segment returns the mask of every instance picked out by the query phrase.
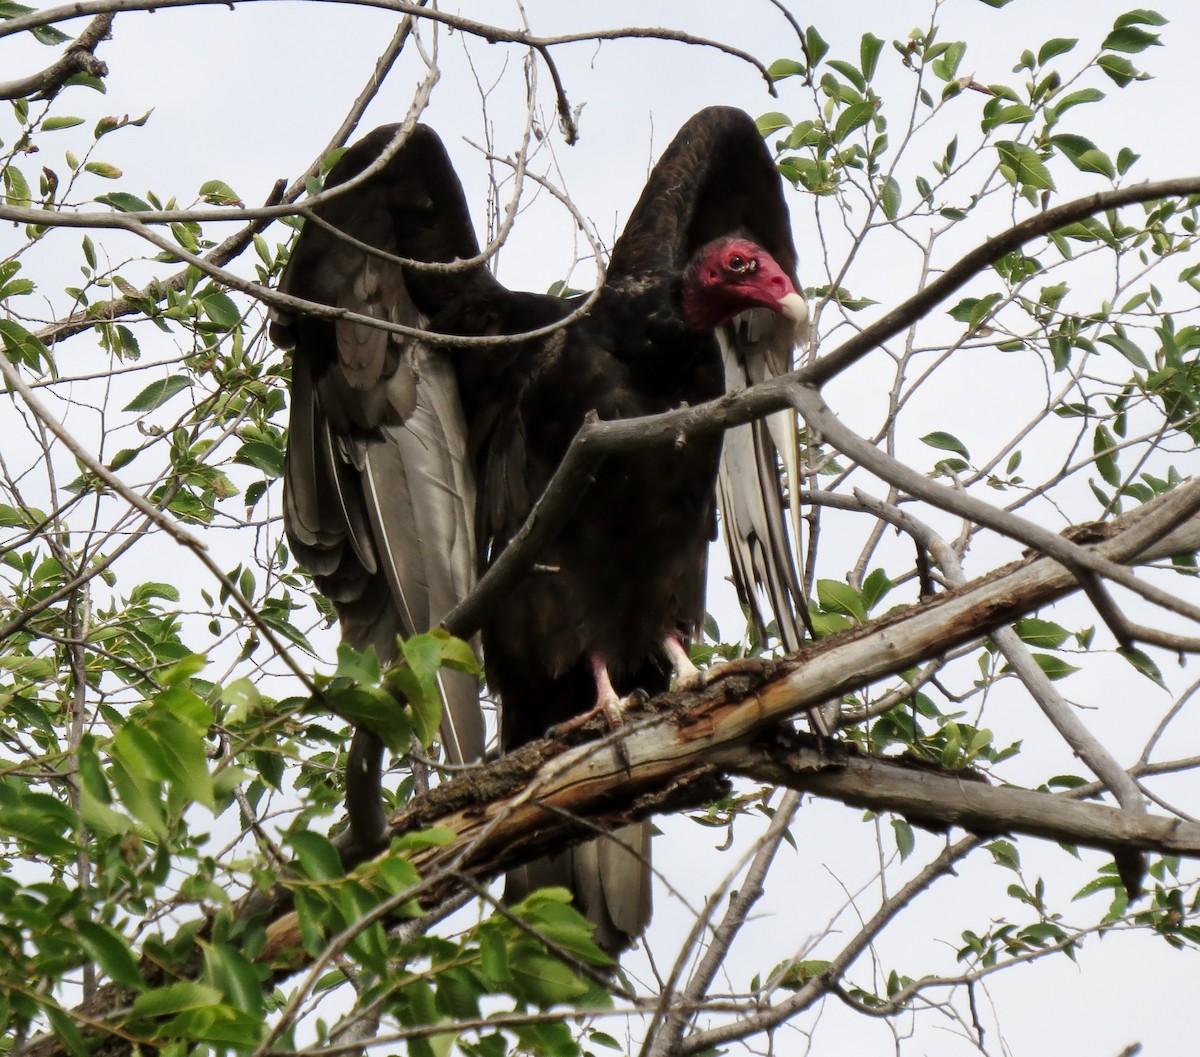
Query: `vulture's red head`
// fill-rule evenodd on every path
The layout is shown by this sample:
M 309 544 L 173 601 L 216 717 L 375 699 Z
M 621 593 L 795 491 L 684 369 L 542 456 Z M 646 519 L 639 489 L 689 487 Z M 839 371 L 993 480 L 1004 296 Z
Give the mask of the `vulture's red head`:
M 725 237 L 709 243 L 698 249 L 684 272 L 682 302 L 683 317 L 690 328 L 698 332 L 710 332 L 748 308 L 765 307 L 789 318 L 799 328 L 807 319 L 807 304 L 785 271 L 765 249 L 749 239 L 738 237 Z

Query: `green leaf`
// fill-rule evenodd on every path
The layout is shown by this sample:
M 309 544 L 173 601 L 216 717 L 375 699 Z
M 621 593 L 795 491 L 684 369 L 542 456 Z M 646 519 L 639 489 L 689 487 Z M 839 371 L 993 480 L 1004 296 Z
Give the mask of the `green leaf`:
M 442 655 L 442 644 L 434 634 L 422 633 L 410 637 L 402 642 L 402 652 L 409 667 L 424 686 L 432 686 L 440 668 Z
M 225 944 L 205 948 L 204 955 L 206 974 L 209 981 L 220 989 L 229 1005 L 254 1017 L 263 1017 L 265 1010 L 262 986 L 259 976 L 251 962 L 239 951 Z
M 1112 53 L 1105 53 L 1100 56 L 1097 63 L 1104 73 L 1110 77 L 1118 86 L 1123 88 L 1135 80 L 1148 80 L 1148 75 L 1136 69 L 1128 59 Z
M 906 820 L 899 818 L 893 818 L 891 822 L 898 850 L 902 861 L 906 860 L 915 848 L 915 836 L 911 826 Z
M 815 27 L 809 26 L 805 35 L 806 52 L 811 68 L 815 68 L 828 52 L 829 48 L 828 44 L 821 36 Z
M 116 166 L 108 163 L 92 161 L 88 161 L 83 167 L 85 171 L 106 179 L 119 179 L 124 175 L 122 170 Z
M 280 478 L 284 475 L 286 462 L 284 452 L 279 446 L 259 440 L 245 442 L 234 455 L 235 462 L 256 467 L 274 479 Z
M 561 1003 L 566 1003 L 587 993 L 588 987 L 576 974 L 561 961 L 538 950 L 521 948 L 510 958 L 510 972 L 521 988 L 538 1004 L 546 1007 Z
M 783 128 L 791 128 L 792 122 L 788 116 L 779 112 L 770 112 L 759 117 L 756 122 L 759 133 L 764 137 Z
M 345 678 L 357 683 L 372 686 L 378 684 L 382 676 L 382 670 L 375 647 L 371 645 L 362 651 L 356 650 L 347 643 L 343 642 L 338 645 L 337 652 L 338 663 L 334 678 Z
M 1081 171 L 1098 173 L 1113 178 L 1116 173 L 1114 165 L 1105 153 L 1097 148 L 1094 143 L 1085 137 L 1071 134 L 1059 134 L 1050 138 L 1049 142 L 1055 146 Z
M 1015 871 L 1019 870 L 1020 866 L 1019 854 L 1016 847 L 1011 841 L 1000 839 L 994 841 L 986 846 L 992 856 L 995 863 Z
M 1039 66 L 1043 65 L 1051 59 L 1072 50 L 1078 42 L 1077 38 L 1054 38 L 1045 42 L 1039 50 L 1037 60 Z
M 54 46 L 65 43 L 72 39 L 70 35 L 53 26 L 43 25 L 34 27 L 29 31 L 39 43 L 49 46 Z
M 862 35 L 860 43 L 860 68 L 867 83 L 871 81 L 875 73 L 884 42 L 869 32 Z
M 1000 99 L 993 99 L 985 107 L 981 127 L 984 132 L 989 132 L 1005 124 L 1025 124 L 1033 120 L 1035 115 L 1033 110 L 1025 104 L 1019 104 L 1008 103 Z
M 1051 680 L 1056 681 L 1080 670 L 1077 666 L 1072 665 L 1061 658 L 1051 654 L 1033 653 L 1034 659 Z
M 1055 185 L 1045 165 L 1037 151 L 1026 145 L 1011 141 L 999 141 L 995 144 L 999 157 L 1000 170 L 1008 181 L 1018 188 L 1025 187 L 1041 190 L 1053 190 Z
M 96 922 L 76 919 L 75 930 L 81 944 L 88 954 L 116 985 L 138 992 L 145 990 L 145 983 L 140 972 L 137 961 L 124 937 L 114 930 Z
M 40 128 L 44 131 L 51 131 L 69 128 L 77 126 L 83 123 L 85 119 L 80 117 L 66 116 L 53 116 L 46 118 L 42 123 Z
M 1134 9 L 1119 16 L 1114 23 L 1114 28 L 1121 28 L 1129 25 L 1142 24 L 1161 26 L 1168 24 L 1169 20 L 1154 10 L 1146 9 Z
M 880 200 L 883 211 L 888 220 L 895 221 L 899 213 L 902 199 L 902 193 L 898 181 L 890 175 L 884 185 L 881 193 Z
M 138 734 L 124 728 L 116 741 L 109 775 L 121 802 L 134 817 L 147 826 L 156 839 L 161 840 L 167 836 L 167 826 L 163 808 L 161 782 L 135 769 L 131 764 L 144 765 L 148 759 L 136 751 L 143 747 L 137 743 Z M 126 760 L 125 751 L 130 753 L 130 759 Z M 122 741 L 121 734 L 127 735 Z
M 441 642 L 441 653 L 443 666 L 471 674 L 478 674 L 480 668 L 479 661 L 473 648 L 463 640 L 451 635 L 443 629 L 436 629 L 429 633 Z M 719 636 L 713 639 L 718 640 Z
M 297 831 L 292 833 L 285 839 L 296 852 L 299 864 L 308 879 L 314 881 L 334 881 L 346 875 L 340 858 L 332 843 L 324 836 L 312 831 Z
M 437 734 L 441 722 L 442 700 L 435 684 L 423 683 L 408 667 L 396 667 L 387 674 L 387 683 L 403 696 L 409 705 L 410 731 L 415 734 L 423 747 L 428 748 Z
M 876 102 L 870 99 L 852 103 L 839 115 L 832 134 L 832 138 L 835 143 L 841 143 L 855 130 L 867 124 L 873 118 L 876 107 Z
M 862 601 L 868 613 L 891 591 L 894 585 L 883 569 L 876 569 L 867 575 L 863 582 Z
M 835 59 L 828 62 L 829 68 L 845 77 L 854 87 L 858 93 L 867 93 L 867 83 L 860 70 L 850 62 Z
M 1152 658 L 1141 650 L 1136 648 L 1122 648 L 1117 649 L 1118 654 L 1128 661 L 1137 671 L 1153 681 L 1165 690 L 1168 689 L 1160 670 Z
M 959 67 L 966 50 L 966 43 L 956 40 L 945 45 L 944 50 L 937 59 L 932 62 L 931 67 L 935 75 L 941 80 L 947 82 L 955 81 Z
M 841 581 L 821 578 L 818 582 L 818 598 L 821 605 L 827 611 L 842 613 L 854 618 L 858 623 L 866 622 L 866 611 L 861 597 L 852 587 Z
M 965 324 L 969 332 L 973 332 L 978 329 L 989 316 L 1002 299 L 1002 295 L 998 293 L 992 293 L 979 298 L 972 297 L 964 298 L 949 310 L 949 315 L 956 320 Z
M 207 203 L 215 205 L 244 206 L 244 202 L 228 184 L 218 180 L 206 181 L 200 188 L 199 195 Z
M 160 712 L 149 719 L 150 730 L 171 756 L 172 765 L 169 780 L 188 800 L 202 804 L 211 810 L 216 808 L 211 775 L 208 768 L 204 740 L 173 715 Z
M 153 410 L 163 405 L 174 396 L 191 386 L 191 380 L 185 375 L 174 374 L 155 381 L 141 391 L 123 410 L 127 412 L 144 412 Z
M 806 67 L 801 63 L 792 59 L 780 59 L 771 63 L 768 69 L 768 75 L 773 82 L 787 77 L 805 75 Z M 790 124 L 790 120 L 785 119 L 785 124 Z
M 1131 24 L 1116 28 L 1106 37 L 1100 47 L 1131 54 L 1139 53 L 1152 46 L 1161 46 L 1160 35 Z
M 153 207 L 144 200 L 132 194 L 124 192 L 111 192 L 95 198 L 96 202 L 109 205 L 120 211 L 125 212 L 152 211 Z
M 1022 641 L 1034 647 L 1055 649 L 1059 647 L 1070 637 L 1070 633 L 1056 623 L 1033 617 L 1025 617 L 1016 622 L 1014 629 Z
M 227 328 L 233 328 L 238 324 L 241 318 L 241 314 L 235 302 L 224 292 L 212 286 L 201 295 L 199 300 L 201 309 L 205 316 L 218 325 Z
M 0 319 L 0 338 L 11 361 L 24 364 L 34 371 L 41 371 L 43 364 L 50 363 L 50 354 L 42 342 L 18 323 L 10 319 Z
M 222 688 L 220 698 L 221 702 L 229 706 L 229 711 L 223 716 L 223 723 L 228 725 L 244 721 L 262 706 L 262 698 L 257 686 L 247 678 L 238 678 Z
M 1117 487 L 1120 483 L 1120 474 L 1118 470 L 1113 437 L 1105 426 L 1102 424 L 1097 426 L 1094 432 L 1093 449 L 1096 467 L 1103 480 L 1112 487 Z
M 91 1052 L 72 1016 L 60 1007 L 47 1005 L 43 1007 L 47 1018 L 56 1036 L 64 1042 L 71 1053 L 73 1057 L 89 1057 Z
M 187 982 L 179 982 L 141 994 L 134 1002 L 130 1014 L 133 1019 L 159 1017 L 184 1011 L 215 1005 L 220 1002 L 221 994 L 216 988 L 199 983 Z
M 431 848 L 444 847 L 453 843 L 457 835 L 453 829 L 442 827 L 435 827 L 426 829 L 410 831 L 392 839 L 392 849 L 408 854 Z
M 1055 101 L 1053 108 L 1054 114 L 1060 114 L 1066 110 L 1078 105 L 1101 101 L 1105 98 L 1105 94 L 1097 88 L 1087 88 L 1066 94 Z
M 934 431 L 920 438 L 922 442 L 933 448 L 954 452 L 961 455 L 965 460 L 970 461 L 970 454 L 965 445 L 953 435 L 942 431 Z
M 1151 371 L 1151 365 L 1142 351 L 1133 341 L 1121 334 L 1102 335 L 1098 340 L 1113 347 L 1134 365 L 1146 371 Z
M 9 203 L 19 207 L 26 207 L 32 204 L 32 196 L 28 184 L 20 170 L 14 164 L 7 164 L 3 169 L 3 178 Z
M 337 714 L 358 727 L 362 727 L 379 736 L 390 750 L 400 753 L 406 749 L 412 732 L 413 719 L 409 711 L 386 690 L 376 687 L 353 686 L 325 690 L 325 699 Z M 407 669 L 389 673 L 389 682 L 394 682 L 414 709 L 413 700 L 423 701 L 430 696 L 434 699 L 434 707 L 439 709 L 433 728 L 434 734 L 440 721 L 440 706 L 436 692 L 421 686 Z M 402 676 L 407 676 L 410 681 L 406 686 Z

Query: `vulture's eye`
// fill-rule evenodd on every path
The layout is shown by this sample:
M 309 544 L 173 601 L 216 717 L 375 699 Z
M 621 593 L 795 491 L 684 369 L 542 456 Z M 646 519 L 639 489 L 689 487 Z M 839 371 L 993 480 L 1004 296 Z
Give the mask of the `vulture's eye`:
M 745 270 L 747 263 L 745 259 L 739 255 L 734 254 L 729 260 L 728 265 L 730 269 L 735 272 L 741 272 Z

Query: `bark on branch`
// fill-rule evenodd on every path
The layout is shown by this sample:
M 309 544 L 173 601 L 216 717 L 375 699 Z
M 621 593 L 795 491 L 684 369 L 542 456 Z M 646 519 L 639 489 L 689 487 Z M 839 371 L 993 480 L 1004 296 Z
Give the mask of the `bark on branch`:
M 70 79 L 81 72 L 99 79 L 108 75 L 108 66 L 93 54 L 99 43 L 108 38 L 114 16 L 110 11 L 97 15 L 57 61 L 45 69 L 18 79 L 0 82 L 0 99 L 7 100 L 30 97 L 49 100 L 59 93 Z

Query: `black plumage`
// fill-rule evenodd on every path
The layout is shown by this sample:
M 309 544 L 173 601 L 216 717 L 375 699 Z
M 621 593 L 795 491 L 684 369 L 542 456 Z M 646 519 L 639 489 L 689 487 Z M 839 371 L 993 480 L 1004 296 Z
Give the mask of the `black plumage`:
M 546 336 L 494 346 L 433 346 L 353 324 L 295 317 L 277 321 L 275 338 L 296 348 L 286 527 L 297 553 L 338 608 L 348 638 L 386 650 L 389 638 L 438 620 L 519 529 L 588 413 L 607 419 L 647 415 L 702 401 L 790 368 L 795 327 L 804 305 L 795 288 L 795 255 L 778 174 L 751 118 L 731 108 L 709 108 L 688 121 L 656 165 L 614 251 L 604 286 L 587 314 Z M 765 590 L 772 617 L 792 621 L 801 596 L 783 522 L 776 446 L 794 449 L 789 417 L 733 430 L 725 439 L 709 437 L 606 459 L 566 523 L 481 628 L 487 680 L 501 701 L 501 748 L 510 749 L 631 690 L 665 690 L 703 616 L 707 555 L 720 494 L 736 583 L 761 625 L 767 620 L 758 593 Z M 563 318 L 573 306 L 555 297 L 509 292 L 481 264 L 452 270 L 424 270 L 396 258 L 435 263 L 479 254 L 460 186 L 436 133 L 418 125 L 376 173 L 317 210 L 325 225 L 308 222 L 281 287 L 301 297 L 450 335 L 520 334 Z M 509 875 L 509 897 L 545 883 L 566 883 L 610 950 L 625 945 L 650 916 L 646 827 L 634 826 Z M 349 181 L 391 148 L 400 126 L 386 126 L 351 147 L 330 175 L 330 185 Z M 477 706 L 448 692 L 446 740 L 453 760 L 479 754 L 457 731 L 476 731 Z M 328 225 L 392 257 L 380 257 L 338 237 Z M 462 562 L 462 543 L 473 535 L 474 567 Z M 386 474 L 403 483 L 388 495 L 379 485 Z

